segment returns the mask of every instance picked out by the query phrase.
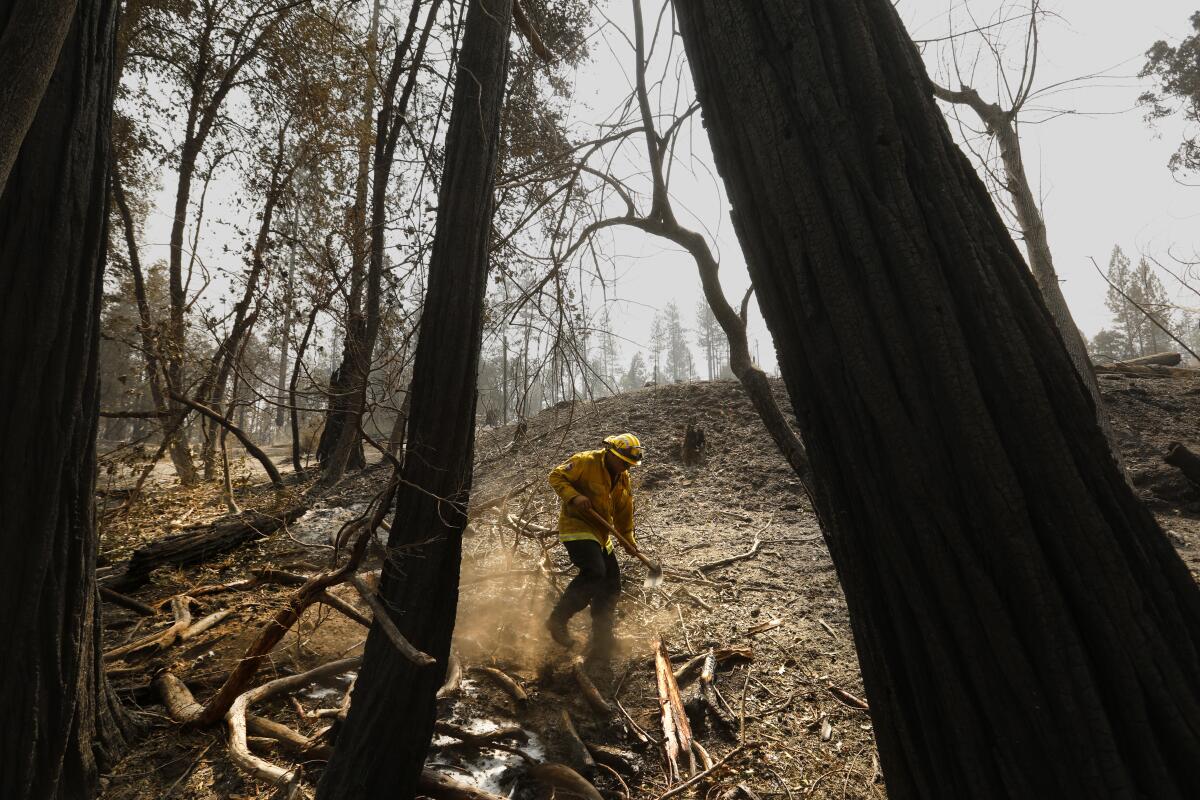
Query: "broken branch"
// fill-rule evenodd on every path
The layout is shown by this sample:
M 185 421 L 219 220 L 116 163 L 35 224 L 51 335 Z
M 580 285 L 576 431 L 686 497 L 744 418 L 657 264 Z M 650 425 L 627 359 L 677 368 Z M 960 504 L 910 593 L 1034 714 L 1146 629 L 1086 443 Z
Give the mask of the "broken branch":
M 422 667 L 430 666 L 436 663 L 436 659 L 414 647 L 403 635 L 395 624 L 383 603 L 358 575 L 351 575 L 348 580 L 372 609 L 374 613 L 374 618 L 399 652 L 412 663 Z

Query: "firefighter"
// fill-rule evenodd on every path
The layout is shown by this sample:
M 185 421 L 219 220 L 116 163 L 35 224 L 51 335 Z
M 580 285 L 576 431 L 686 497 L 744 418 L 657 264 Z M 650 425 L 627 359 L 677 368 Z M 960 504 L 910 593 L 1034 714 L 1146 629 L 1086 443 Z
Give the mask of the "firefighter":
M 641 441 L 633 433 L 624 433 L 604 438 L 603 448 L 577 453 L 549 473 L 548 481 L 562 501 L 559 522 L 560 540 L 566 548 L 571 561 L 579 570 L 547 620 L 546 627 L 556 643 L 569 648 L 575 643 L 567 628 L 569 618 L 591 605 L 592 631 L 588 657 L 593 663 L 608 664 L 613 654 L 615 611 L 620 592 L 620 568 L 614 552 L 614 538 L 587 511 L 594 511 L 634 543 L 634 507 L 628 472 L 630 467 L 640 463 L 643 453 Z

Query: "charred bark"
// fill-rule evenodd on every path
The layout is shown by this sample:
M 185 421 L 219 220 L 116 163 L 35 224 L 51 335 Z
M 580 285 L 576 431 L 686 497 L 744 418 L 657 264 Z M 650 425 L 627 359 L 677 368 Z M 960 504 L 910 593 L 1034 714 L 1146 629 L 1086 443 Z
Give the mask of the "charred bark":
M 328 405 L 325 422 L 317 447 L 317 460 L 323 472 L 333 469 L 339 445 L 343 437 L 343 432 L 348 426 L 357 432 L 357 420 L 353 413 L 351 396 L 354 391 L 349 374 L 350 362 L 354 359 L 352 342 L 358 335 L 351 332 L 353 325 L 348 326 L 341 365 L 331 374 Z M 338 477 L 347 470 L 359 470 L 366 466 L 365 454 L 361 437 L 351 434 L 346 445 L 345 465 L 337 469 Z
M 414 796 L 435 720 L 435 696 L 444 679 L 456 613 L 462 534 L 471 484 L 476 402 L 475 382 L 480 351 L 500 113 L 505 80 L 513 0 L 471 0 L 468 9 L 446 145 L 446 165 L 441 184 L 437 224 L 411 388 L 408 452 L 420 455 L 405 461 L 380 594 L 403 637 L 438 661 L 434 668 L 419 667 L 400 656 L 377 623 L 371 630 L 345 729 L 319 786 L 321 799 Z
M 307 510 L 307 506 L 298 504 L 285 508 L 266 512 L 252 511 L 226 517 L 207 525 L 197 526 L 156 540 L 135 550 L 121 575 L 105 582 L 107 588 L 126 590 L 145 584 L 154 570 L 163 567 L 179 567 L 201 562 L 268 536 L 301 517 Z
M 23 91 L 22 101 L 36 109 L 0 194 L 0 380 L 7 389 L 0 397 L 0 439 L 6 455 L 0 463 L 0 625 L 5 651 L 0 663 L 0 703 L 6 718 L 0 738 L 0 796 L 7 798 L 87 798 L 95 796 L 99 772 L 114 764 L 133 729 L 105 680 L 101 656 L 101 612 L 95 580 L 96 540 L 93 506 L 98 390 L 99 313 L 105 249 L 116 2 L 79 3 L 48 83 L 22 86 L 7 83 L 0 96 Z M 0 2 L 0 19 L 10 21 L 22 3 Z
M 1124 471 L 1125 466 L 1116 435 L 1103 402 L 1086 344 L 1072 316 L 1059 282 L 1048 241 L 1046 226 L 1024 167 L 1021 147 L 1016 125 L 1016 118 L 1025 96 L 1020 97 L 1012 109 L 1005 111 L 996 104 L 985 102 L 974 88 L 964 87 L 954 92 L 931 83 L 934 96 L 947 102 L 966 104 L 976 112 L 998 144 L 1006 178 L 1005 186 L 1011 197 L 1016 218 L 1026 245 L 1030 267 L 1041 291 L 1046 308 L 1054 319 L 1068 353 L 1082 381 L 1091 394 L 1098 423 L 1108 440 L 1114 458 Z
M 890 798 L 1185 797 L 1200 783 L 1200 594 L 1184 563 L 1125 482 L 1097 422 L 1093 404 L 1017 248 L 967 159 L 959 152 L 937 108 L 919 55 L 888 0 L 829 2 L 699 0 L 675 5 L 714 151 L 732 202 L 735 225 L 770 328 L 813 470 L 813 498 L 847 598 Z

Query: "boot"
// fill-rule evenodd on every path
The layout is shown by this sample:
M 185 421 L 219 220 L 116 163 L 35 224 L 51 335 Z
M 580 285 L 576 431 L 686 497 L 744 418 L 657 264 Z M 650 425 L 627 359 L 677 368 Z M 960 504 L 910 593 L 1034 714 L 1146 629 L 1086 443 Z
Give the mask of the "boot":
M 553 640 L 561 646 L 568 649 L 573 648 L 576 642 L 567 629 L 566 620 L 552 613 L 546 621 L 545 626 Z
M 592 633 L 585 665 L 590 673 L 606 680 L 612 676 L 612 661 L 615 654 L 615 640 L 613 632 L 611 618 L 602 618 L 598 620 L 593 619 Z

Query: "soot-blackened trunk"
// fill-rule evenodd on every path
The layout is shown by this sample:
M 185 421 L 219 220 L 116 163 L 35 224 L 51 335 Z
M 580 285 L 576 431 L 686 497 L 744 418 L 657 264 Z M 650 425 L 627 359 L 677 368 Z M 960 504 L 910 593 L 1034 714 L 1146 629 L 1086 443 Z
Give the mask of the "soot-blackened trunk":
M 1200 591 L 1155 521 L 1127 487 L 1099 429 L 1091 403 L 1016 246 L 934 104 L 924 67 L 889 0 L 688 0 L 675 4 L 715 155 L 732 201 L 735 223 L 793 402 L 815 474 L 814 498 L 847 598 L 889 795 L 894 798 L 1185 798 L 1200 784 Z
M 357 428 L 357 419 L 350 409 L 354 388 L 349 378 L 353 346 L 351 342 L 354 335 L 348 327 L 341 365 L 331 374 L 328 407 L 324 426 L 321 433 L 316 452 L 318 463 L 323 467 L 336 457 L 336 451 L 342 439 L 343 432 L 348 424 Z M 346 465 L 337 472 L 362 469 L 367 465 L 361 437 L 355 437 L 348 453 Z M 352 317 L 350 324 L 361 328 L 362 318 Z
M 462 536 L 471 481 L 477 382 L 500 111 L 505 79 L 512 0 L 470 0 L 446 145 L 446 164 L 439 197 L 437 225 L 413 375 L 407 453 L 380 592 L 396 624 L 412 644 L 437 659 L 436 667 L 417 667 L 402 657 L 376 624 L 371 630 L 346 725 L 320 785 L 319 798 L 412 797 L 424 762 L 435 719 L 435 694 L 444 677 L 456 612 Z
M 104 262 L 109 130 L 112 96 L 112 60 L 117 3 L 109 1 L 79 4 L 53 74 L 0 196 L 0 386 L 0 509 L 0 704 L 5 718 L 0 737 L 0 798 L 88 798 L 95 795 L 99 771 L 111 765 L 124 747 L 129 725 L 106 681 L 101 658 L 100 610 L 94 575 L 96 548 L 93 506 L 98 389 L 97 366 L 101 286 Z M 13 2 L 0 2 L 0 21 L 11 18 Z

